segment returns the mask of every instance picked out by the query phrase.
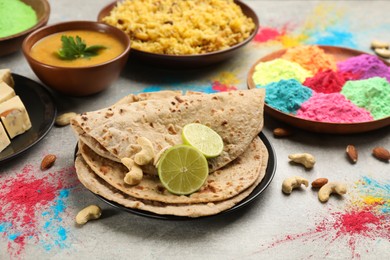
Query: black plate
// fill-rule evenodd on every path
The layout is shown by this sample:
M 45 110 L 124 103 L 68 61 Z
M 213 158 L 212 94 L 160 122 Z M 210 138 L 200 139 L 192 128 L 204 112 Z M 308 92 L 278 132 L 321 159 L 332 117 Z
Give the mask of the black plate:
M 276 156 L 272 146 L 264 134 L 260 132 L 259 136 L 265 145 L 268 151 L 269 155 L 268 162 L 265 175 L 263 179 L 258 186 L 254 189 L 250 195 L 240 202 L 231 208 L 224 211 L 215 215 L 207 216 L 196 218 L 184 217 L 186 216 L 163 215 L 157 214 L 146 211 L 130 208 L 128 208 L 120 204 L 111 201 L 101 196 L 94 193 L 93 194 L 106 203 L 118 209 L 141 216 L 146 217 L 164 220 L 190 220 L 206 218 L 223 215 L 237 210 L 242 208 L 242 207 L 246 206 L 259 196 L 270 184 L 274 176 L 276 168 Z
M 18 136 L 11 140 L 11 144 L 4 150 L 0 154 L 0 164 L 12 159 L 24 152 L 40 141 L 50 130 L 54 123 L 57 112 L 57 110 L 52 98 L 48 90 L 38 83 L 30 79 L 20 75 L 12 74 L 15 82 L 15 86 L 14 88 L 17 95 L 19 95 L 28 112 L 32 126 L 28 131 Z

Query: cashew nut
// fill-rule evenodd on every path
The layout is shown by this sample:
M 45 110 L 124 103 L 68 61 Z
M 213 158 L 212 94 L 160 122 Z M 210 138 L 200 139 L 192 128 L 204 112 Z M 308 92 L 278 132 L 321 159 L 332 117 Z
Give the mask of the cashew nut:
M 282 184 L 282 191 L 286 194 L 290 194 L 294 188 L 297 188 L 301 186 L 301 184 L 304 184 L 307 188 L 308 186 L 308 180 L 302 177 L 298 176 L 294 176 L 285 179 Z
M 101 208 L 95 205 L 91 205 L 86 207 L 85 208 L 78 212 L 75 219 L 77 224 L 82 225 L 86 224 L 89 220 L 92 220 L 100 218 L 102 210 L 101 209 Z
M 388 49 L 390 46 L 390 44 L 387 42 L 382 41 L 378 40 L 373 40 L 371 43 L 371 48 L 374 49 L 380 48 L 381 49 Z
M 386 59 L 390 58 L 390 50 L 388 49 L 381 48 L 377 48 L 373 50 L 375 51 L 374 52 L 379 56 L 383 58 L 387 58 Z
M 321 202 L 326 202 L 329 200 L 330 194 L 335 193 L 339 194 L 340 195 L 346 194 L 347 190 L 347 188 L 345 184 L 337 182 L 330 182 L 321 187 L 318 193 L 318 197 Z
M 314 156 L 310 154 L 306 153 L 299 153 L 295 154 L 290 154 L 288 157 L 291 161 L 304 165 L 304 167 L 308 169 L 313 167 L 316 161 Z
M 124 182 L 130 185 L 136 185 L 140 183 L 143 177 L 143 172 L 139 165 L 136 164 L 133 159 L 127 158 L 122 158 L 121 161 L 129 170 L 129 172 L 125 175 L 124 180 Z
M 153 159 L 155 155 L 153 145 L 150 140 L 144 137 L 139 137 L 137 140 L 138 143 L 141 147 L 141 151 L 136 154 L 134 158 L 135 163 L 139 165 L 145 165 L 151 162 Z

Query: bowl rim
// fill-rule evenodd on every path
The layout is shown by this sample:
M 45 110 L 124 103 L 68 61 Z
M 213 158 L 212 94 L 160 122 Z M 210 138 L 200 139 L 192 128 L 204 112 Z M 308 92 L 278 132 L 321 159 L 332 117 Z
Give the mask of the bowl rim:
M 295 126 L 300 123 L 305 123 L 311 125 L 313 129 L 321 128 L 321 130 L 317 130 L 316 132 L 327 133 L 333 133 L 338 131 L 322 130 L 322 128 L 333 127 L 362 127 L 371 126 L 376 123 L 379 127 L 373 127 L 368 131 L 374 130 L 380 127 L 384 127 L 390 125 L 390 116 L 370 121 L 354 122 L 355 123 L 324 122 L 312 120 L 307 119 L 298 117 L 295 115 L 289 114 L 278 110 L 272 107 L 267 104 L 264 104 L 264 110 L 269 113 L 272 117 L 276 118 L 285 122 L 290 122 L 295 120 L 296 124 L 288 123 Z M 247 88 L 250 89 L 256 88 L 256 85 L 253 80 L 253 75 L 255 68 L 259 63 L 264 62 L 271 60 L 274 55 L 278 56 L 282 56 L 289 48 L 283 48 L 267 54 L 263 56 L 257 60 L 251 66 L 248 72 L 246 77 L 247 83 Z M 355 49 L 346 47 L 338 46 L 327 45 L 311 44 L 317 46 L 325 51 L 325 52 L 334 49 L 340 50 L 340 51 L 352 53 L 356 55 L 360 55 L 364 54 L 371 55 L 370 53 Z M 390 67 L 390 63 L 382 58 L 378 57 L 384 64 Z M 347 133 L 360 133 L 360 131 L 356 130 L 358 131 L 350 132 Z M 342 131 L 343 134 L 348 132 Z
M 48 1 L 49 0 L 40 0 L 44 7 L 44 14 L 37 22 L 34 26 L 27 29 L 19 33 L 4 37 L 0 37 L 0 42 L 13 39 L 22 36 L 29 34 L 34 31 L 38 28 L 42 27 L 43 25 L 47 24 L 48 21 L 50 16 L 51 11 L 51 7 Z
M 23 41 L 22 46 L 22 50 L 25 57 L 29 60 L 40 65 L 40 66 L 52 69 L 83 70 L 100 67 L 111 63 L 115 61 L 119 60 L 128 54 L 131 48 L 130 45 L 130 39 L 128 35 L 119 29 L 113 26 L 100 22 L 95 21 L 77 20 L 72 21 L 60 22 L 43 27 L 36 30 L 27 36 Z M 71 25 L 75 25 L 73 24 L 80 25 L 86 24 L 84 25 L 90 24 L 102 27 L 106 29 L 116 31 L 120 34 L 126 39 L 126 43 L 121 42 L 123 40 L 117 40 L 124 44 L 124 48 L 123 52 L 117 56 L 107 61 L 93 65 L 88 66 L 72 67 L 50 65 L 37 60 L 30 55 L 30 49 L 27 48 L 27 43 L 31 38 L 37 34 L 55 27 L 62 26 Z M 65 31 L 77 30 L 77 28 L 67 28 L 69 29 L 60 30 L 46 35 L 42 37 L 33 44 L 50 35 Z M 81 30 L 100 31 L 93 29 L 83 29 Z M 114 34 L 108 33 L 110 36 Z M 118 39 L 119 38 L 114 36 L 114 38 Z M 105 30 L 104 33 L 107 33 Z
M 146 56 L 166 58 L 169 59 L 176 59 L 180 60 L 181 59 L 198 58 L 202 58 L 214 55 L 222 54 L 228 52 L 233 51 L 245 45 L 251 41 L 256 35 L 260 27 L 259 19 L 256 12 L 248 5 L 241 0 L 233 0 L 235 4 L 239 5 L 242 11 L 242 6 L 243 6 L 252 13 L 253 13 L 253 17 L 246 16 L 253 20 L 255 27 L 250 35 L 244 40 L 228 48 L 211 52 L 198 54 L 180 54 L 176 55 L 172 54 L 165 54 L 149 52 L 144 51 L 132 48 L 132 52 L 138 53 Z M 111 7 L 110 11 L 114 8 L 117 3 L 122 2 L 122 0 L 116 0 L 106 5 L 99 11 L 97 19 L 100 22 L 104 23 L 102 20 L 102 12 L 106 9 Z

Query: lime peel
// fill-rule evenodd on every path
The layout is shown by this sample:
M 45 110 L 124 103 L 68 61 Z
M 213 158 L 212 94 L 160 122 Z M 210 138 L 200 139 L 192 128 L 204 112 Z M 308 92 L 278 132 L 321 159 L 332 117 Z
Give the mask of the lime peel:
M 200 189 L 208 177 L 208 164 L 206 159 L 200 151 L 193 147 L 186 145 L 175 145 L 164 152 L 159 161 L 157 168 L 159 177 L 162 184 L 169 192 L 179 195 L 188 195 Z
M 207 158 L 214 158 L 218 156 L 222 153 L 224 146 L 223 141 L 220 135 L 215 131 L 209 127 L 205 125 L 197 123 L 192 123 L 184 126 L 182 132 L 182 137 L 183 143 L 191 146 L 197 149 Z

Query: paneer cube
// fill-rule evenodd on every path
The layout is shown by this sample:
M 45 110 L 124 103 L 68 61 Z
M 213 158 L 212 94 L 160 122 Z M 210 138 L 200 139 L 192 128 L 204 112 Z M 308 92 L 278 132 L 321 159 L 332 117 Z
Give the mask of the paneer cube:
M 0 123 L 0 152 L 4 150 L 11 142 L 1 122 Z
M 16 136 L 25 132 L 31 128 L 31 122 L 28 114 L 24 105 L 18 95 L 0 104 L 0 117 L 3 124 L 10 138 L 12 139 Z
M 4 82 L 8 85 L 13 88 L 14 86 L 14 80 L 11 73 L 10 69 L 0 69 L 0 82 Z
M 15 94 L 14 89 L 10 87 L 7 83 L 3 82 L 0 82 L 0 103 L 4 102 L 11 98 L 15 96 Z

